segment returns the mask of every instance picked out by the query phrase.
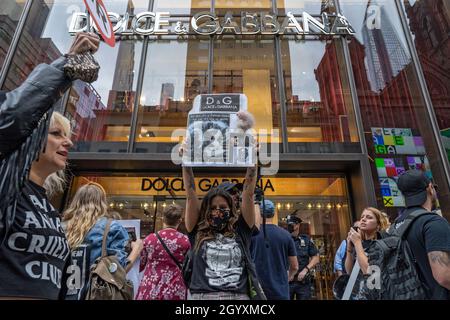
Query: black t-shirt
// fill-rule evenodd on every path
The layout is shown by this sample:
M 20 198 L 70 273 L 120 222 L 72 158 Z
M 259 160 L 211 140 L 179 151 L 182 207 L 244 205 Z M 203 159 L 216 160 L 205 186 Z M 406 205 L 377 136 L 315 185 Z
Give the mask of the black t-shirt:
M 61 289 L 64 269 L 68 260 L 70 252 L 66 238 L 60 223 L 59 215 L 47 199 L 44 188 L 28 180 L 24 186 L 18 200 L 14 221 L 0 250 L 0 297 L 22 297 L 40 299 L 58 299 Z
M 241 215 L 235 225 L 235 232 L 241 239 L 244 244 L 244 248 L 240 245 L 236 237 L 230 238 L 218 233 L 214 239 L 204 241 L 197 252 L 195 250 L 193 255 L 193 270 L 190 285 L 190 292 L 195 293 L 221 292 L 248 293 L 246 264 L 243 250 L 247 250 L 247 255 L 250 256 L 249 248 L 252 232 Z M 189 234 L 193 248 L 196 249 L 193 240 L 195 239 L 196 229 Z
M 263 231 L 252 238 L 251 249 L 253 259 L 256 263 L 257 274 L 266 295 L 269 300 L 278 300 L 282 299 L 289 300 L 289 286 L 288 282 L 289 258 L 297 255 L 293 239 L 290 234 L 282 228 L 268 223 L 266 227 L 267 244 Z
M 428 214 L 417 218 L 409 228 L 406 239 L 417 262 L 419 269 L 419 275 L 421 279 L 428 288 L 429 289 L 428 296 L 429 299 L 450 299 L 449 291 L 437 283 L 433 276 L 428 257 L 428 253 L 434 251 L 439 251 L 450 252 L 450 226 L 447 220 L 436 214 Z M 411 212 L 418 208 L 408 208 L 401 219 L 396 222 L 396 226 Z

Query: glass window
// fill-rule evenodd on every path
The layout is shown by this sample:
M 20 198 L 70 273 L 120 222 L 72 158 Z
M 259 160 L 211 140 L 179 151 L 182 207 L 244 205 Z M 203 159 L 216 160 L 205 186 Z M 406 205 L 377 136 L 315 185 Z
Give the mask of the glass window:
M 131 113 L 135 97 L 137 74 L 142 49 L 141 41 L 131 40 L 116 41 L 116 46 L 112 48 L 102 43 L 95 56 L 101 67 L 98 80 L 91 85 L 78 81 L 74 84 L 65 100 L 65 115 L 73 121 L 73 131 L 74 151 L 117 152 L 126 152 L 130 129 Z M 49 63 L 68 51 L 73 39 L 69 34 L 69 26 L 73 13 L 86 11 L 83 1 L 53 0 L 40 0 L 33 2 L 24 30 L 19 42 L 18 49 L 7 77 L 6 86 L 8 91 L 22 83 L 37 64 L 42 62 Z M 140 0 L 104 1 L 108 11 L 123 15 L 127 13 L 131 15 L 148 10 L 148 1 Z
M 349 44 L 352 63 L 368 150 L 372 161 L 372 170 L 379 207 L 389 212 L 394 219 L 405 202 L 396 184 L 400 173 L 411 168 L 421 169 L 439 185 L 439 199 L 443 214 L 450 211 L 450 201 L 448 185 L 433 133 L 429 115 L 426 109 L 410 54 L 400 22 L 397 9 L 393 1 L 370 1 L 340 0 L 341 7 L 344 14 L 355 29 L 357 33 Z
M 171 40 L 159 40 L 149 43 L 146 61 L 142 92 L 140 99 L 135 152 L 170 152 L 175 142 L 171 142 L 171 135 L 174 130 L 179 128 L 186 129 L 187 121 L 187 114 L 191 109 L 194 98 L 199 94 L 206 93 L 208 80 L 207 76 L 208 72 L 209 40 L 185 40 L 181 41 Z
M 335 7 L 334 0 L 278 0 L 276 1 L 279 14 L 283 15 L 289 12 L 296 14 L 301 14 L 302 12 L 306 12 L 312 15 L 319 15 L 325 12 L 330 14 L 336 12 Z
M 414 40 L 414 42 L 422 67 L 435 112 L 443 143 L 447 153 L 448 160 L 450 161 L 450 39 L 449 35 L 450 25 L 450 5 L 449 1 L 439 0 L 429 0 L 427 1 L 419 0 L 417 1 L 403 1 L 404 8 Z
M 172 15 L 192 15 L 200 11 L 210 11 L 211 5 L 211 0 L 155 0 L 153 7 L 153 12 L 161 12 L 163 11 L 168 12 Z
M 259 11 L 272 11 L 272 0 L 215 0 L 215 14 L 222 16 L 229 12 L 233 13 L 233 15 L 240 16 L 241 12 L 246 11 L 252 12 Z
M 281 45 L 287 109 L 287 125 L 289 149 L 292 152 L 326 153 L 339 152 L 360 152 L 359 140 L 343 56 L 341 42 L 337 40 L 331 40 L 327 42 L 317 41 L 294 41 L 282 40 Z
M 243 93 L 247 96 L 248 102 L 248 111 L 254 115 L 255 119 L 255 128 L 259 135 L 259 139 L 265 139 L 269 135 L 274 143 L 280 143 L 281 133 L 279 135 L 279 139 L 271 134 L 273 129 L 280 129 L 279 118 L 280 120 L 280 107 L 275 66 L 274 47 L 274 40 L 223 40 L 214 41 L 213 84 L 213 93 Z M 262 132 L 258 130 L 266 130 L 267 133 Z
M 295 212 L 303 221 L 301 228 L 301 232 L 311 237 L 319 251 L 320 262 L 316 268 L 314 299 L 333 299 L 332 286 L 335 277 L 333 271 L 334 255 L 342 240 L 346 239 L 351 219 L 348 194 L 345 177 L 341 175 L 302 176 L 296 175 L 278 175 L 273 177 L 264 177 L 259 181 L 259 185 L 264 191 L 266 198 L 274 202 L 276 210 L 273 222 L 281 227 L 286 227 L 286 216 Z M 161 176 L 127 176 L 123 175 L 115 176 L 98 176 L 74 177 L 70 193 L 69 202 L 81 185 L 86 184 L 86 178 L 99 183 L 105 188 L 109 209 L 120 214 L 123 219 L 139 219 L 141 223 L 141 238 L 162 228 L 162 213 L 167 206 L 174 203 L 185 207 L 185 192 L 181 177 L 172 174 Z M 237 182 L 243 182 L 243 177 L 234 175 L 225 177 L 209 175 L 195 177 L 196 190 L 201 198 L 211 189 L 226 180 Z M 183 223 L 178 230 L 187 233 Z
M 5 0 L 0 2 L 0 75 L 3 68 L 4 61 L 9 48 L 11 44 L 12 39 L 16 30 L 18 22 L 22 13 L 26 0 L 19 1 Z

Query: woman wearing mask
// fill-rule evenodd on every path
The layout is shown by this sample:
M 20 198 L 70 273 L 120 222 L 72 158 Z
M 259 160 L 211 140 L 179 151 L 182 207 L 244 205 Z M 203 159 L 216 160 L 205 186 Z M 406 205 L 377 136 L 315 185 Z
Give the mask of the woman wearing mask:
M 185 300 L 187 291 L 183 278 L 180 267 L 183 263 L 184 258 L 186 254 L 191 247 L 187 236 L 177 231 L 182 220 L 183 210 L 180 206 L 174 205 L 170 205 L 163 213 L 163 229 L 154 234 L 150 234 L 144 241 L 144 249 L 141 254 L 140 266 L 140 272 L 144 271 L 144 275 L 141 282 L 136 300 Z
M 50 203 L 48 195 L 62 188 L 64 174 L 58 173 L 65 169 L 69 149 L 72 145 L 70 138 L 70 121 L 60 114 L 52 112 L 52 106 L 69 87 L 75 78 L 65 73 L 64 68 L 67 58 L 61 57 L 49 65 L 43 64 L 37 66 L 21 86 L 8 93 L 0 92 L 0 271 L 0 298 L 15 299 L 55 299 L 62 298 L 65 292 L 65 283 L 63 276 L 70 252 L 60 221 L 59 214 Z M 89 51 L 94 52 L 98 49 L 99 39 L 95 34 L 79 33 L 74 40 L 68 55 L 80 54 Z
M 254 265 L 251 260 L 249 251 L 252 233 L 255 222 L 254 200 L 253 196 L 255 188 L 257 171 L 256 166 L 247 168 L 243 189 L 239 216 L 233 198 L 224 188 L 212 188 L 200 202 L 197 196 L 192 168 L 182 167 L 183 179 L 187 197 L 185 223 L 193 249 L 192 254 L 192 273 L 189 286 L 191 295 L 190 299 L 197 300 L 247 300 L 251 298 L 265 299 L 264 295 L 257 279 Z M 244 121 L 248 117 L 246 113 L 238 113 L 239 120 Z

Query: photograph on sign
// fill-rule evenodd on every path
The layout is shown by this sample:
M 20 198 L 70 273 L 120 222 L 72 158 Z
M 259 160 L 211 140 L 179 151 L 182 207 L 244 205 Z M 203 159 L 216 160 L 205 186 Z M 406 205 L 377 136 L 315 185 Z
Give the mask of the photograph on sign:
M 194 100 L 193 107 L 189 113 L 187 124 L 186 151 L 183 155 L 183 165 L 195 167 L 206 166 L 237 167 L 244 167 L 253 166 L 255 162 L 255 158 L 253 154 L 254 137 L 249 131 L 245 132 L 239 128 L 239 121 L 237 113 L 241 111 L 247 111 L 247 97 L 243 94 L 205 94 L 197 96 Z
M 114 47 L 115 45 L 115 36 L 112 24 L 109 17 L 108 13 L 102 1 L 100 0 L 83 0 L 88 10 L 90 15 L 96 26 L 102 38 L 109 46 Z

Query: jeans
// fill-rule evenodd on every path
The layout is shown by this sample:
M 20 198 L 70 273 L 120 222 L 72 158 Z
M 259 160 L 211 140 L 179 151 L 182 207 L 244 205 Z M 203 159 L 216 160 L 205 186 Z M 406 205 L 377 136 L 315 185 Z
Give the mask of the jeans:
M 311 298 L 311 282 L 309 281 L 303 282 L 295 281 L 289 283 L 290 295 L 290 299 L 293 300 L 310 300 Z

